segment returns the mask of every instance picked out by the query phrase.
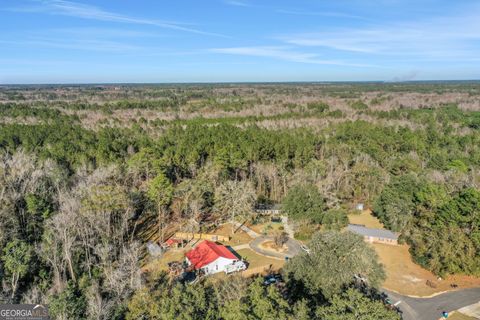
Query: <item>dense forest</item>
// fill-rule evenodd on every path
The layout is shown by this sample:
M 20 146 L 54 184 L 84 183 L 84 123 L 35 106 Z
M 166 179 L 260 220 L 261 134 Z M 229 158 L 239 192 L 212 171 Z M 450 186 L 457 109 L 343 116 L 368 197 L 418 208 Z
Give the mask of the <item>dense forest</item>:
M 165 86 L 90 86 L 0 87 L 0 256 L 1 302 L 47 303 L 54 319 L 226 319 L 398 319 L 400 315 L 384 307 L 377 292 L 385 275 L 374 251 L 356 235 L 342 231 L 355 204 L 364 202 L 386 227 L 401 234 L 400 241 L 408 244 L 415 262 L 438 275 L 461 274 L 480 276 L 480 90 L 478 83 L 423 83 L 415 84 L 324 84 Z M 184 231 L 206 231 L 230 219 L 253 219 L 251 207 L 262 203 L 281 204 L 295 225 L 295 236 L 308 244 L 312 252 L 292 258 L 283 269 L 285 288 L 264 287 L 260 277 L 248 279 L 233 276 L 227 281 L 204 281 L 191 285 L 170 281 L 166 274 L 152 274 L 139 271 L 146 254 L 142 231 L 150 220 L 157 224 L 160 236 L 171 226 L 180 225 Z M 368 285 L 359 287 L 352 280 L 358 273 L 368 278 Z M 351 263 L 346 263 L 344 254 L 353 247 L 359 248 Z M 334 281 L 327 280 L 338 269 L 344 270 Z

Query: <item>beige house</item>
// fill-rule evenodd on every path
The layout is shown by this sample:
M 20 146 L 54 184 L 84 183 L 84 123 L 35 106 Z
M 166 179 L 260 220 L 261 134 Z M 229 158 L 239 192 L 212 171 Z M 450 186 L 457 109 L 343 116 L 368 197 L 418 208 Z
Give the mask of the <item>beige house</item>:
M 365 241 L 371 243 L 380 243 L 394 245 L 398 245 L 398 234 L 388 230 L 380 229 L 368 228 L 363 225 L 349 224 L 347 230 L 360 235 L 363 236 Z

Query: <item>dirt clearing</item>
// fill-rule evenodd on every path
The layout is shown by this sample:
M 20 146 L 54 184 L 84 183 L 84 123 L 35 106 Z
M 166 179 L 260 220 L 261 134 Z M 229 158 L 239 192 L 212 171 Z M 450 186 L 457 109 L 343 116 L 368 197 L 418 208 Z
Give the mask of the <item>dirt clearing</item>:
M 451 285 L 455 284 L 461 289 L 480 286 L 480 279 L 473 277 L 460 275 L 454 276 L 450 276 L 443 280 L 438 280 L 434 274 L 418 265 L 412 261 L 407 245 L 402 245 L 396 246 L 381 244 L 372 244 L 379 255 L 380 261 L 384 264 L 387 275 L 387 279 L 383 285 L 386 288 L 406 295 L 423 296 L 427 296 L 452 289 Z M 432 286 L 427 285 L 428 280 Z
M 456 284 L 458 289 L 480 286 L 480 278 L 460 275 L 450 276 L 442 280 L 438 280 L 437 276 L 431 272 L 414 263 L 409 252 L 409 245 L 389 245 L 376 243 L 372 244 L 379 256 L 381 262 L 385 267 L 387 278 L 383 285 L 387 289 L 406 295 L 419 296 L 428 296 L 445 291 L 454 290 L 451 285 Z M 370 228 L 385 229 L 380 221 L 372 215 L 371 210 L 365 210 L 358 214 L 352 214 L 348 215 L 350 223 L 364 225 Z

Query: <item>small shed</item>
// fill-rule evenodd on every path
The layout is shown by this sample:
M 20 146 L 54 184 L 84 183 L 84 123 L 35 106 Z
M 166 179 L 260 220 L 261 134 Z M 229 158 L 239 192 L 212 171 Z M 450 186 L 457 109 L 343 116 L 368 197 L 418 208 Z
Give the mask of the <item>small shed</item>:
M 178 246 L 182 244 L 182 240 L 174 238 L 169 238 L 169 239 L 165 241 L 164 245 L 167 247 L 172 248 L 178 248 Z
M 349 224 L 347 230 L 360 235 L 363 236 L 366 242 L 375 243 L 380 243 L 394 245 L 398 245 L 398 234 L 393 232 L 389 230 L 380 229 L 368 228 L 363 225 Z
M 151 241 L 149 241 L 146 246 L 147 246 L 147 249 L 150 255 L 154 257 L 160 257 L 162 254 L 162 250 L 159 245 Z

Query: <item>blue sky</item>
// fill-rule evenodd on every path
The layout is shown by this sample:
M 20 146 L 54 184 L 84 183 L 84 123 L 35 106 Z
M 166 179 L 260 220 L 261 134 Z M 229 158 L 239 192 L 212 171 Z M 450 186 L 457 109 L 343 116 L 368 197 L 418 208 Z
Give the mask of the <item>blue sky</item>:
M 1 0 L 0 6 L 0 83 L 87 83 L 118 82 L 199 82 L 262 81 L 335 81 L 480 79 L 480 2 L 476 0 L 299 0 L 292 1 L 228 0 L 114 0 L 109 1 L 19 0 Z

